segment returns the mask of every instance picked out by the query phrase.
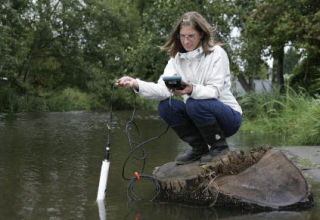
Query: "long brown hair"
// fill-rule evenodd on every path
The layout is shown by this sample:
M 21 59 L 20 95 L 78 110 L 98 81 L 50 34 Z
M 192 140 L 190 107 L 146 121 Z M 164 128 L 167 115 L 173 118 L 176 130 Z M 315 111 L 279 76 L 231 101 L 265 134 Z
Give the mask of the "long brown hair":
M 213 33 L 213 29 L 212 27 L 200 13 L 191 11 L 193 12 L 187 12 L 181 16 L 181 17 L 172 31 L 167 42 L 162 46 L 159 48 L 163 51 L 167 49 L 171 57 L 175 57 L 175 55 L 179 52 L 186 52 L 183 47 L 180 41 L 179 36 L 180 30 L 182 26 L 191 26 L 201 34 L 202 34 L 202 38 L 201 41 L 204 52 L 206 55 L 210 53 L 211 53 L 210 48 L 216 44 L 214 40 Z

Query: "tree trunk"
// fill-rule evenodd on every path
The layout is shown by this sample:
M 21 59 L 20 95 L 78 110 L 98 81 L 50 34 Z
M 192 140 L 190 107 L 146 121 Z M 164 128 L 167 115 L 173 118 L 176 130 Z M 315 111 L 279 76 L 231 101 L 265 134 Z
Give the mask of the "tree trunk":
M 273 210 L 290 209 L 294 209 L 300 207 L 309 207 L 313 205 L 313 198 L 311 193 L 311 189 L 300 171 L 280 150 L 276 150 L 264 148 L 253 149 L 249 154 L 229 152 L 216 158 L 205 166 L 200 166 L 198 161 L 185 165 L 177 165 L 174 161 L 155 168 L 153 175 L 158 181 L 161 187 L 161 192 L 158 198 L 161 201 L 169 201 L 195 205 L 207 206 L 239 207 L 243 209 Z
M 284 93 L 285 92 L 284 79 L 283 73 L 284 61 L 284 48 L 283 46 L 277 51 L 276 51 L 275 55 L 278 62 L 277 63 L 277 74 L 278 84 L 280 88 L 280 93 Z
M 238 79 L 241 85 L 246 92 L 250 92 L 252 89 L 253 88 L 249 86 L 251 86 L 250 83 L 250 79 L 248 83 L 243 74 L 239 74 L 238 77 Z
M 28 56 L 28 63 L 27 68 L 24 75 L 24 79 L 23 80 L 24 84 L 26 84 L 30 73 L 31 68 L 32 56 L 32 52 L 30 52 L 30 56 Z

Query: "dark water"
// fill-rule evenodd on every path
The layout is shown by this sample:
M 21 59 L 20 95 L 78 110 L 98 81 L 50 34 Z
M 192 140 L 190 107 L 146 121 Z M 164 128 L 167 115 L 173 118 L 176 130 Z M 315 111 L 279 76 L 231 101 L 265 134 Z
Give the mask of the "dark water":
M 107 134 L 106 123 L 107 113 L 77 112 L 67 112 L 65 113 L 34 113 L 0 114 L 0 219 L 99 219 L 99 211 L 96 202 L 97 189 Z M 143 181 L 135 184 L 135 192 L 144 200 L 137 202 L 129 202 L 127 196 L 127 187 L 128 181 L 123 180 L 121 176 L 123 162 L 126 158 L 129 151 L 128 141 L 124 131 L 125 122 L 130 118 L 131 112 L 117 112 L 113 116 L 113 128 L 111 136 L 111 149 L 110 168 L 105 207 L 106 219 L 150 219 L 154 220 L 199 219 L 320 219 L 320 209 L 318 205 L 320 190 L 320 183 L 312 183 L 316 204 L 314 208 L 305 211 L 287 212 L 269 212 L 249 214 L 234 210 L 226 210 L 210 208 L 189 207 L 177 204 L 163 204 L 148 202 L 154 196 L 154 185 L 149 181 Z M 146 145 L 147 157 L 144 173 L 151 174 L 154 167 L 161 165 L 174 159 L 178 153 L 187 149 L 171 130 L 163 137 Z M 137 111 L 136 120 L 140 131 L 141 141 L 159 134 L 167 127 L 154 112 Z M 231 148 L 249 149 L 254 146 L 268 145 L 273 146 L 279 144 L 280 138 L 260 136 L 253 134 L 239 134 L 227 140 Z M 141 169 L 141 161 L 130 160 L 126 170 L 126 176 L 133 177 L 133 172 Z M 136 130 L 132 129 L 133 137 L 137 140 Z

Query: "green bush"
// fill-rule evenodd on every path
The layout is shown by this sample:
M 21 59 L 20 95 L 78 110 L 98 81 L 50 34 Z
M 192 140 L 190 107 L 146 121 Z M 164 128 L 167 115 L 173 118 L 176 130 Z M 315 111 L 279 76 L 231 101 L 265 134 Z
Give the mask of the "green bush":
M 77 89 L 71 88 L 67 88 L 61 91 L 62 92 L 55 93 L 47 100 L 48 110 L 51 111 L 62 111 L 81 110 L 90 110 L 90 104 L 91 96 L 86 93 L 82 92 Z
M 15 89 L 11 88 L 10 86 L 3 83 L 4 84 L 0 85 L 0 112 L 13 112 L 17 111 L 18 101 L 18 97 L 16 93 Z

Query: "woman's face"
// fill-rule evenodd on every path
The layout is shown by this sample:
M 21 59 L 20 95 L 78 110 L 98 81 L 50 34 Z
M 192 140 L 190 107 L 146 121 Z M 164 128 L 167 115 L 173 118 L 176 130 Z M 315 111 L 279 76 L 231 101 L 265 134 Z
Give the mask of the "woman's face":
M 198 47 L 202 37 L 202 33 L 201 36 L 198 31 L 191 26 L 183 26 L 180 28 L 180 32 L 179 35 L 180 41 L 183 47 L 187 52 L 192 51 Z

